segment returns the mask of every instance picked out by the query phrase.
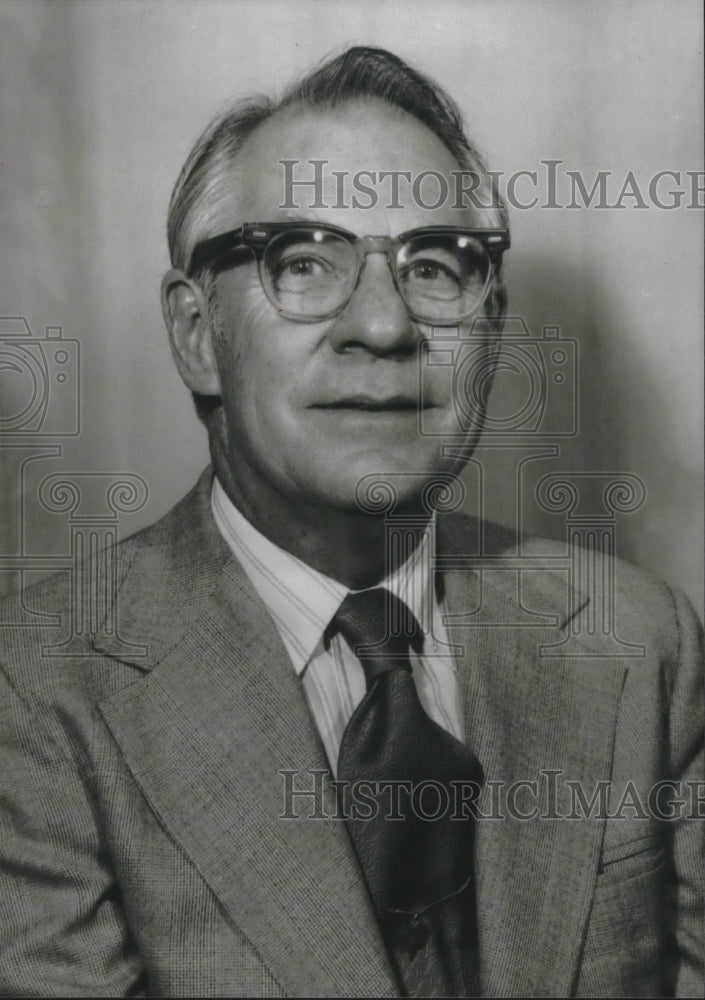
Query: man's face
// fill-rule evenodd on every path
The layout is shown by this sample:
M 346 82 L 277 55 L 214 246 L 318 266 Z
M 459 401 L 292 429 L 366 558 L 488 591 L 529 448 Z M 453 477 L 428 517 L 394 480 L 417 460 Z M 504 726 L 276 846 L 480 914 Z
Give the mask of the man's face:
M 385 254 L 369 254 L 358 285 L 342 313 L 326 321 L 302 322 L 283 317 L 264 295 L 254 263 L 235 266 L 219 274 L 216 351 L 227 437 L 224 446 L 232 476 L 250 509 L 284 497 L 289 504 L 312 503 L 340 509 L 355 509 L 357 484 L 371 473 L 390 478 L 402 502 L 412 501 L 428 482 L 430 474 L 454 469 L 454 461 L 442 455 L 443 437 L 459 431 L 449 366 L 421 367 L 431 327 L 412 321 L 394 285 Z M 232 216 L 223 215 L 221 232 L 245 223 L 305 220 L 334 224 L 360 235 L 396 235 L 407 230 L 430 225 L 477 226 L 469 211 L 453 208 L 453 198 L 432 211 L 415 203 L 409 184 L 400 184 L 399 208 L 390 208 L 389 187 L 380 187 L 376 206 L 353 208 L 349 185 L 342 209 L 333 184 L 324 186 L 324 208 L 308 208 L 314 196 L 311 188 L 295 188 L 292 196 L 297 208 L 279 207 L 287 200 L 281 159 L 298 160 L 293 176 L 313 177 L 312 159 L 327 160 L 323 176 L 332 179 L 335 171 L 345 171 L 347 179 L 358 171 L 439 171 L 449 179 L 459 166 L 442 143 L 419 122 L 380 103 L 357 103 L 329 112 L 296 111 L 270 120 L 252 136 L 239 158 L 233 184 Z M 423 434 L 419 408 L 423 407 Z

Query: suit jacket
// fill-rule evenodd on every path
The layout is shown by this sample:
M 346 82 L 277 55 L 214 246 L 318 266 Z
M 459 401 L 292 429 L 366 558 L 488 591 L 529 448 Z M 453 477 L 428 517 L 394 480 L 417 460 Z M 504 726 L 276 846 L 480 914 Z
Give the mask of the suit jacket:
M 74 573 L 54 578 L 5 603 L 0 631 L 2 859 L 0 898 L 0 983 L 5 995 L 397 996 L 397 991 L 344 823 L 335 817 L 328 776 L 327 762 L 300 686 L 268 613 L 218 533 L 209 508 L 210 475 L 205 473 L 195 490 L 161 521 Z M 440 519 L 436 563 L 442 571 L 464 705 L 466 733 L 487 777 L 475 839 L 482 992 L 487 996 L 703 996 L 703 823 L 686 816 L 664 821 L 643 805 L 658 780 L 702 781 L 703 682 L 697 621 L 688 604 L 646 573 L 609 561 L 595 561 L 594 571 L 614 581 L 615 628 L 603 628 L 587 595 L 572 588 L 563 545 L 534 541 L 519 549 L 512 532 L 451 514 Z M 285 797 L 286 780 L 298 791 L 318 787 L 325 798 Z M 108 580 L 101 615 L 95 611 L 97 581 Z

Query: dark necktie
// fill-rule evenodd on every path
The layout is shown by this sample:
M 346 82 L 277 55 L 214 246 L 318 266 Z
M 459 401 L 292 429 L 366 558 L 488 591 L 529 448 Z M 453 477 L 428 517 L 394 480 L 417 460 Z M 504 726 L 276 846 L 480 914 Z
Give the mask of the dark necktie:
M 383 588 L 348 594 L 326 632 L 328 637 L 340 632 L 360 660 L 366 675 L 367 693 L 354 712 L 343 735 L 338 760 L 338 780 L 347 796 L 346 815 L 349 831 L 373 901 L 387 948 L 408 992 L 413 995 L 472 996 L 478 993 L 477 945 L 473 861 L 474 822 L 466 803 L 483 779 L 481 766 L 470 749 L 429 718 L 421 705 L 412 674 L 409 645 L 420 653 L 423 641 L 418 623 L 406 604 Z

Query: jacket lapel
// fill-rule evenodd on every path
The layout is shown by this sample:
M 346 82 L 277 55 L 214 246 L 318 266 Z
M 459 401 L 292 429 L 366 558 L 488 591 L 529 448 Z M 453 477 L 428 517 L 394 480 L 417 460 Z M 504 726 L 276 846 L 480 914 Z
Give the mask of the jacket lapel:
M 333 819 L 335 805 L 324 754 L 301 688 L 271 619 L 236 560 L 228 552 L 209 516 L 209 478 L 176 512 L 164 533 L 164 544 L 139 548 L 119 594 L 121 639 L 142 645 L 147 651 L 137 664 L 147 675 L 103 701 L 100 707 L 133 775 L 155 812 L 189 857 L 288 995 L 395 995 L 396 988 L 343 822 Z M 318 793 L 285 801 L 286 784 Z M 194 520 L 199 525 L 191 552 L 172 552 L 193 533 Z M 102 652 L 124 648 L 118 640 L 102 643 Z M 188 524 L 191 531 L 176 534 Z
M 600 820 L 572 821 L 564 818 L 571 810 L 566 781 L 579 782 L 589 799 L 600 781 L 609 780 L 618 705 L 626 667 L 614 658 L 594 658 L 600 647 L 593 636 L 589 661 L 578 637 L 561 647 L 562 656 L 541 656 L 541 649 L 565 641 L 564 625 L 588 600 L 570 591 L 567 574 L 553 570 L 502 568 L 498 550 L 487 547 L 485 569 L 460 569 L 446 573 L 446 605 L 455 624 L 449 628 L 450 639 L 463 647 L 459 665 L 464 687 L 466 738 L 483 765 L 485 780 L 476 844 L 482 994 L 490 996 L 569 996 L 594 888 L 604 823 Z M 462 557 L 475 554 L 469 539 L 456 529 L 439 544 L 448 565 L 462 566 Z M 535 809 L 539 812 L 533 820 L 511 818 Z M 536 782 L 535 786 L 516 787 L 520 781 Z

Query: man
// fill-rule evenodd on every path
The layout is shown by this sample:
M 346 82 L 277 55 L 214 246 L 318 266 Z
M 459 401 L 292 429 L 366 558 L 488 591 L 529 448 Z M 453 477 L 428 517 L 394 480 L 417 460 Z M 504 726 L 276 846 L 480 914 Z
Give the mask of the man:
M 163 521 L 108 553 L 111 621 L 69 656 L 54 655 L 72 605 L 86 596 L 57 577 L 6 605 L 2 633 L 2 989 L 10 995 L 392 995 L 581 996 L 702 995 L 702 823 L 674 800 L 702 790 L 702 675 L 696 619 L 686 602 L 646 574 L 619 564 L 613 597 L 617 636 L 640 656 L 616 656 L 610 631 L 595 629 L 590 591 L 555 567 L 559 547 L 517 542 L 510 531 L 442 511 L 479 437 L 506 304 L 500 261 L 508 242 L 503 209 L 448 97 L 389 52 L 352 48 L 292 88 L 281 102 L 243 104 L 221 117 L 198 141 L 176 185 L 168 216 L 172 264 L 163 284 L 164 311 L 175 360 L 208 429 L 213 467 Z M 476 350 L 476 392 L 459 408 L 452 366 L 428 363 L 436 332 Z M 396 180 L 381 198 L 345 185 L 366 173 L 368 183 Z M 105 570 L 97 560 L 80 577 L 89 589 Z M 438 198 L 417 180 L 436 182 Z

